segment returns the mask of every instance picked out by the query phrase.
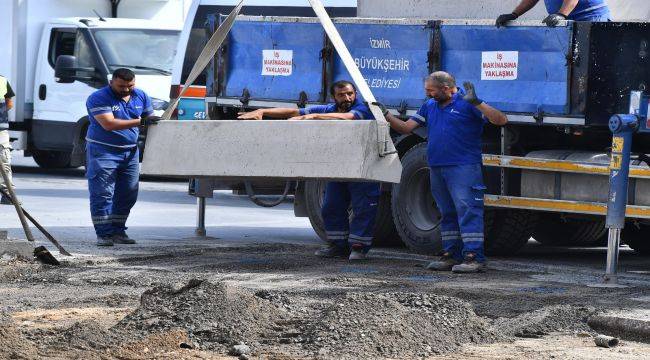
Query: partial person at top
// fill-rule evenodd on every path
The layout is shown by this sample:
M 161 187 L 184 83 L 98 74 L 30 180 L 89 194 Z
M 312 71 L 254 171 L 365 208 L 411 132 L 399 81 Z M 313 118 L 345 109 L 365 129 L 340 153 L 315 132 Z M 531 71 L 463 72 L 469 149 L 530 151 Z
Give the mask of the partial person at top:
M 550 27 L 554 27 L 564 20 L 603 22 L 611 21 L 611 14 L 608 6 L 605 0 L 544 0 L 547 11 L 549 14 L 542 22 Z M 513 21 L 533 8 L 540 0 L 521 0 L 518 6 L 510 14 L 502 14 L 497 18 L 496 23 L 497 27 L 505 26 L 509 21 Z

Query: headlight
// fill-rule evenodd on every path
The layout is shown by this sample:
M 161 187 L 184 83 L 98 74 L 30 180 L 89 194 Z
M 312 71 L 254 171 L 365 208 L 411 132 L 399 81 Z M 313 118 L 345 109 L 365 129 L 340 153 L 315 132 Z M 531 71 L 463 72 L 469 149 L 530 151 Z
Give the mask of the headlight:
M 169 105 L 170 104 L 166 101 L 159 99 L 155 98 L 151 98 L 152 104 L 154 110 L 166 110 Z

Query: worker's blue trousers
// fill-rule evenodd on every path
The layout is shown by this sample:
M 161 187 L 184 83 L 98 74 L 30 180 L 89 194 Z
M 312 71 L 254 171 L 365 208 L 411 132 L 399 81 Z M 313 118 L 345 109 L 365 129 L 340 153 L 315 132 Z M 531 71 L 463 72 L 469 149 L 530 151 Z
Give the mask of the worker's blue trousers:
M 90 197 L 90 207 L 92 220 L 97 236 L 103 237 L 125 233 L 127 228 L 125 225 L 131 209 L 135 205 L 138 195 L 139 173 L 139 151 L 137 147 L 125 149 L 116 148 L 94 143 L 87 143 L 87 174 Z
M 329 182 L 326 188 L 324 202 L 322 208 L 322 215 L 328 241 L 336 246 L 345 247 L 356 245 L 362 245 L 364 253 L 368 251 L 372 245 L 373 233 L 380 192 L 380 187 L 378 183 L 342 182 Z M 352 211 L 352 220 L 348 211 L 351 205 Z
M 471 164 L 469 165 L 435 166 L 430 168 L 431 190 L 440 212 L 442 216 L 441 227 L 442 242 L 444 251 L 452 254 L 455 259 L 462 260 L 467 253 L 474 253 L 478 262 L 485 262 L 484 249 L 484 206 L 483 197 L 485 190 L 482 177 L 482 169 L 480 164 Z

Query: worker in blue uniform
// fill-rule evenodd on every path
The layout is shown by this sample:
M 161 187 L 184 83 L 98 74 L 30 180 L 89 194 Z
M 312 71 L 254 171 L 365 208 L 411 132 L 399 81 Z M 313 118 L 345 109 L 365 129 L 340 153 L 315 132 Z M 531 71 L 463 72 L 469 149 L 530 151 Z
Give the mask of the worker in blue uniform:
M 440 226 L 442 239 L 443 251 L 439 259 L 430 263 L 427 268 L 440 271 L 469 272 L 484 271 L 486 261 L 484 250 L 483 198 L 485 187 L 483 183 L 481 146 L 483 127 L 486 120 L 495 125 L 501 126 L 507 123 L 507 116 L 478 98 L 473 85 L 467 81 L 464 85 L 465 91 L 457 88 L 455 78 L 446 72 L 439 71 L 428 76 L 425 81 L 425 91 L 429 98 L 416 114 L 404 121 L 391 114 L 382 104 L 378 104 L 393 129 L 400 133 L 407 134 L 421 126 L 428 129 L 428 139 L 427 156 L 430 169 L 431 191 L 442 217 Z
M 611 21 L 611 14 L 606 2 L 606 0 L 544 0 L 546 8 L 549 14 L 542 22 L 550 27 L 556 26 L 560 21 L 565 20 L 601 22 Z M 507 22 L 514 20 L 531 9 L 537 4 L 539 0 L 522 0 L 518 6 L 509 14 L 502 14 L 497 18 L 496 23 L 497 27 L 505 26 Z
M 328 242 L 328 246 L 315 252 L 317 256 L 326 257 L 347 257 L 351 260 L 365 260 L 372 244 L 373 233 L 380 191 L 379 184 L 374 182 L 329 182 L 326 187 L 324 203 L 322 207 L 322 215 Z M 330 92 L 336 103 L 325 105 L 313 106 L 306 108 L 271 108 L 239 113 L 239 119 L 246 120 L 260 120 L 265 117 L 278 118 L 288 118 L 292 120 L 312 120 L 327 119 L 350 120 L 370 120 L 375 119 L 367 106 L 357 97 L 355 85 L 348 81 L 338 81 L 331 86 Z M 348 211 L 351 206 L 353 214 L 351 220 Z
M 115 244 L 132 244 L 136 242 L 126 234 L 126 222 L 131 209 L 137 201 L 139 176 L 139 150 L 137 144 L 140 126 L 155 124 L 160 118 L 153 116 L 153 109 L 150 97 L 143 91 L 135 88 L 135 74 L 129 69 L 121 68 L 115 70 L 109 85 L 98 90 L 91 94 L 86 103 L 90 123 L 87 133 L 87 160 L 86 164 L 92 222 L 96 232 L 98 246 L 111 246 Z

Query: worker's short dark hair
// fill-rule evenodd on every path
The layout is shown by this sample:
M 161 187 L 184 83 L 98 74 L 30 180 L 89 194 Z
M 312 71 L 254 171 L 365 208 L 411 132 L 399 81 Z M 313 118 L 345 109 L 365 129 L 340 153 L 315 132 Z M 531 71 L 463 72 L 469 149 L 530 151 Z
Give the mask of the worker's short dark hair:
M 336 89 L 344 88 L 345 87 L 350 86 L 354 89 L 355 93 L 357 90 L 355 86 L 352 82 L 345 80 L 341 80 L 334 83 L 330 86 L 330 93 L 333 97 L 335 94 Z
M 133 81 L 135 78 L 135 74 L 132 70 L 125 68 L 117 68 L 113 73 L 113 79 L 117 78 L 121 79 L 125 81 Z

